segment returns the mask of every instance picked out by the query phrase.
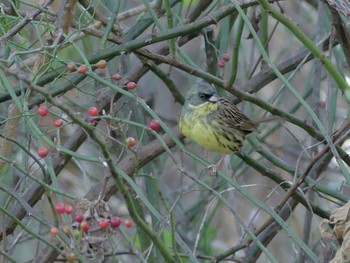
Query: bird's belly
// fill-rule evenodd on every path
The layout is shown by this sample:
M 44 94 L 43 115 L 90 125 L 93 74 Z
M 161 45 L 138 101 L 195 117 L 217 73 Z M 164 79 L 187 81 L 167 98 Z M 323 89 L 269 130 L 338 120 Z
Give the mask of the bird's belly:
M 232 149 L 226 146 L 227 144 L 220 142 L 216 134 L 213 129 L 206 121 L 199 119 L 189 118 L 184 118 L 180 123 L 180 129 L 185 136 L 190 138 L 198 144 L 207 149 L 213 151 L 227 154 L 232 152 Z M 183 120 L 187 119 L 187 121 Z M 230 144 L 230 142 L 227 143 Z

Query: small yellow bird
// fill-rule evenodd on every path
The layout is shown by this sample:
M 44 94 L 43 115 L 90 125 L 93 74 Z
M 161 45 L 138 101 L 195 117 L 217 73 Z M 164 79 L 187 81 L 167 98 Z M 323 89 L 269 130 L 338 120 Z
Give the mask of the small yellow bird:
M 227 154 L 239 152 L 245 139 L 246 135 L 256 130 L 257 124 L 245 115 L 230 101 L 217 95 L 215 88 L 211 84 L 204 82 L 194 84 L 186 94 L 185 103 L 183 106 L 179 120 L 179 127 L 181 131 L 185 136 L 190 138 L 198 144 L 211 151 Z M 215 172 L 222 160 L 221 159 L 213 170 Z

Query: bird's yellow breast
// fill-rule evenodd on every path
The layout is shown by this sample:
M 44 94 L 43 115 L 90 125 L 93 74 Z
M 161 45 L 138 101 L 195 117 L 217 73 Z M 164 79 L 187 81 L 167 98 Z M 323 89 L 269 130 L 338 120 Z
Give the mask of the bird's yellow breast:
M 182 114 L 180 118 L 179 125 L 180 130 L 185 136 L 190 138 L 198 144 L 207 149 L 213 151 L 223 153 L 230 153 L 233 151 L 227 147 L 219 141 L 218 134 L 210 121 L 208 117 L 209 114 L 217 109 L 217 104 L 207 102 L 200 105 L 196 106 L 189 105 L 188 111 Z

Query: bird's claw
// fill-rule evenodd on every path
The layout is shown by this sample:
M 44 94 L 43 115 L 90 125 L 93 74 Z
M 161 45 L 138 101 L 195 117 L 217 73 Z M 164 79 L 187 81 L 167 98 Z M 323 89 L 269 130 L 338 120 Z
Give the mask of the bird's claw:
M 212 164 L 206 167 L 206 169 L 210 171 L 209 172 L 210 176 L 218 178 L 216 177 L 218 177 L 217 173 L 218 169 L 218 165 L 216 164 Z

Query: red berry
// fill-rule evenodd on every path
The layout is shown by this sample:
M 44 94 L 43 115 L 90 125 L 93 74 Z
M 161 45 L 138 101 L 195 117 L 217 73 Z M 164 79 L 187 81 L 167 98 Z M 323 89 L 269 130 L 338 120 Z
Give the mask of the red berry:
M 224 53 L 223 55 L 222 53 L 222 57 L 223 61 L 228 62 L 230 59 L 230 55 L 228 53 Z
M 50 232 L 52 236 L 56 236 L 59 232 L 59 230 L 55 227 L 51 227 Z
M 119 217 L 115 216 L 116 217 L 112 217 L 110 221 L 110 224 L 112 228 L 116 228 L 120 226 L 121 224 L 121 219 Z
M 63 125 L 63 121 L 60 119 L 56 119 L 54 122 L 54 126 L 58 128 L 62 126 Z
M 77 214 L 76 216 L 75 214 L 74 221 L 79 223 L 83 221 L 84 220 L 84 216 L 81 214 Z
M 82 223 L 81 221 L 80 228 L 83 232 L 88 232 L 90 227 L 88 222 L 84 221 Z
M 131 90 L 135 88 L 136 88 L 136 83 L 134 82 L 128 82 L 126 86 L 127 88 L 127 89 Z
M 103 229 L 108 227 L 110 222 L 108 219 L 100 219 L 98 223 L 100 228 Z
M 69 62 L 67 65 L 67 69 L 69 72 L 73 72 L 75 69 L 75 64 L 73 62 Z
M 129 228 L 133 226 L 133 221 L 130 219 L 126 219 L 124 222 L 125 227 Z
M 46 116 L 48 113 L 48 108 L 44 105 L 43 105 L 39 107 L 37 112 L 39 112 L 37 113 L 41 116 Z
M 101 69 L 105 69 L 107 66 L 107 64 L 106 60 L 102 60 L 98 61 L 96 65 L 97 67 L 97 68 Z
M 62 214 L 65 213 L 65 205 L 62 203 L 57 203 L 55 207 L 56 211 L 58 214 Z
M 218 64 L 217 64 L 219 68 L 223 68 L 225 66 L 225 62 L 222 60 L 218 61 Z
M 67 214 L 71 214 L 73 211 L 73 207 L 70 205 L 65 205 L 65 213 Z
M 85 74 L 87 71 L 87 67 L 84 63 L 83 65 L 79 66 L 77 70 L 78 73 L 81 74 Z
M 160 126 L 160 122 L 158 120 L 154 119 L 153 119 L 148 123 L 148 127 L 155 131 L 159 130 Z
M 121 75 L 117 73 L 116 73 L 112 75 L 112 79 L 116 80 L 120 80 L 121 79 Z
M 40 148 L 39 148 L 37 152 L 38 154 L 38 156 L 42 157 L 40 158 L 45 158 L 48 154 L 48 149 L 46 147 L 42 147 Z
M 126 143 L 128 147 L 132 147 L 136 145 L 136 141 L 135 138 L 131 137 L 130 137 L 126 139 Z
M 91 116 L 98 116 L 99 114 L 99 109 L 98 111 L 97 107 L 93 107 L 95 106 L 91 107 L 88 109 L 88 115 Z

